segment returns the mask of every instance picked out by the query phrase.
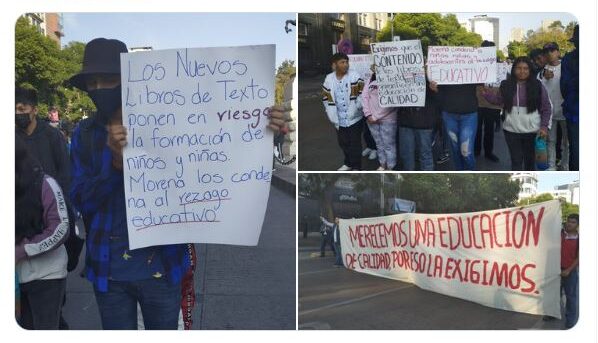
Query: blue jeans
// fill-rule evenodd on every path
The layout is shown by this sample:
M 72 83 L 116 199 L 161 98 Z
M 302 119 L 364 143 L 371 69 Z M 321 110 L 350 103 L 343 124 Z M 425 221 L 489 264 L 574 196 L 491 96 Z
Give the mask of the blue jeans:
M 575 123 L 567 120 L 567 127 L 569 143 L 569 171 L 579 171 L 579 122 Z
M 450 113 L 443 111 L 442 113 L 443 123 L 450 142 L 453 163 L 456 170 L 475 170 L 475 163 L 474 150 L 477 127 L 477 112 L 461 114 Z
M 419 157 L 420 167 L 422 171 L 433 171 L 434 165 L 432 151 L 432 142 L 433 138 L 432 133 L 432 129 L 416 129 L 405 127 L 399 127 L 399 141 L 400 157 L 403 164 L 403 169 L 409 171 L 415 170 L 415 155 L 416 145 L 419 152 Z
M 178 318 L 181 307 L 181 284 L 172 284 L 163 278 L 134 281 L 109 281 L 108 292 L 100 292 L 94 289 L 96 299 L 100 313 L 103 330 L 137 330 L 137 302 L 140 305 L 146 330 L 176 330 L 178 326 Z
M 565 294 L 566 300 L 565 316 L 566 320 L 565 322 L 566 328 L 571 328 L 577 323 L 579 310 L 579 275 L 578 268 L 574 268 L 568 276 L 562 279 L 562 287 Z

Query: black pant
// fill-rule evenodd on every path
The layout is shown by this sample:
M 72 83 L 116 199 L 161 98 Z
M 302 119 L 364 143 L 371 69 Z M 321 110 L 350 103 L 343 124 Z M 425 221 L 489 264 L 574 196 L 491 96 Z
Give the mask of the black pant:
M 377 150 L 376 144 L 371 133 L 367 124 L 365 126 L 364 124 L 363 136 L 367 147 L 373 150 Z
M 536 133 L 514 133 L 504 130 L 505 139 L 509 150 L 511 161 L 511 171 L 519 171 L 523 170 L 528 171 L 535 171 L 535 143 Z
M 353 169 L 361 170 L 361 155 L 362 149 L 361 140 L 361 136 L 363 128 L 364 119 L 363 119 L 348 127 L 339 127 L 337 133 L 338 143 L 344 154 L 344 164 Z
M 23 328 L 31 330 L 58 330 L 63 300 L 66 288 L 66 279 L 51 279 L 49 280 L 36 280 L 29 282 L 20 284 L 21 300 L 21 318 L 19 322 Z
M 494 129 L 496 122 L 496 118 L 500 116 L 501 109 L 482 108 L 478 108 L 478 114 L 477 131 L 475 141 L 475 145 L 474 149 L 475 155 L 479 155 L 481 151 L 482 143 L 482 126 L 483 128 L 483 143 L 485 157 L 493 154 L 494 136 Z
M 326 245 L 329 245 L 331 250 L 334 253 L 332 254 L 336 254 L 335 248 L 334 247 L 332 234 L 331 233 L 329 234 L 325 234 L 327 235 L 322 234 L 321 245 L 320 249 L 321 253 L 321 256 L 325 256 L 325 249 Z

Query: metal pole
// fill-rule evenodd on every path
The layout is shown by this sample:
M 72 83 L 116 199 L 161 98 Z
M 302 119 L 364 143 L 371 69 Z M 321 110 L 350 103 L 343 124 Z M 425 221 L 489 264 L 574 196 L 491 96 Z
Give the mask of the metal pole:
M 381 178 L 380 197 L 380 206 L 381 216 L 384 216 L 384 173 L 381 173 Z

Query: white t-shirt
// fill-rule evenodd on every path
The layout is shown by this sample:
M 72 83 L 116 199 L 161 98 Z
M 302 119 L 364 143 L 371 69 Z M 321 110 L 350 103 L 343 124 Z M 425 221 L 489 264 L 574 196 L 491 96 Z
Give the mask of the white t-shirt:
M 548 64 L 543 69 L 553 71 L 554 77 L 550 79 L 545 79 L 542 73 L 541 80 L 546 88 L 550 100 L 552 104 L 552 120 L 563 120 L 567 119 L 564 117 L 562 107 L 563 99 L 560 88 L 561 68 L 561 62 L 556 66 L 552 66 Z

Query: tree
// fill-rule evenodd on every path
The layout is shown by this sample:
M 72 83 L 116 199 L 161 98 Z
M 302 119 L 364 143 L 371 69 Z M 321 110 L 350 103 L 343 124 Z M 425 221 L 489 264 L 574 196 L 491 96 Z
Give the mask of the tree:
M 510 174 L 402 174 L 403 178 L 400 184 L 400 197 L 417 202 L 418 212 L 431 213 L 453 213 L 478 211 L 509 207 L 515 204 L 520 187 L 519 182 L 510 180 Z
M 38 32 L 36 28 L 30 24 L 26 18 L 21 17 L 16 21 L 15 34 L 15 81 L 17 86 L 36 89 L 38 93 L 38 99 L 42 106 L 40 108 L 40 114 L 45 115 L 47 112 L 47 106 L 57 103 L 58 99 L 56 91 L 58 87 L 64 78 L 64 74 L 61 65 L 59 48 L 54 41 Z
M 513 59 L 517 57 L 524 56 L 528 54 L 530 50 L 525 42 L 511 41 L 507 46 L 509 58 Z
M 295 64 L 294 66 L 295 61 L 289 60 L 284 60 L 281 64 L 277 69 L 275 80 L 275 104 L 281 104 L 284 100 L 284 91 L 285 85 L 293 80 L 296 74 L 296 69 Z
M 39 102 L 38 111 L 43 118 L 47 113 L 47 109 L 51 106 L 58 107 L 62 117 L 66 117 L 71 121 L 77 121 L 84 115 L 96 109 L 87 94 L 66 84 L 67 79 L 80 70 L 82 63 L 85 44 L 80 42 L 71 42 L 62 51 L 54 41 L 39 32 L 23 16 L 16 21 L 15 32 L 15 86 L 37 89 Z
M 332 202 L 332 195 L 335 184 L 341 177 L 347 178 L 354 183 L 355 191 L 360 192 L 367 190 L 374 190 L 379 191 L 382 186 L 382 181 L 381 174 L 325 174 L 305 173 L 299 175 L 299 190 L 300 194 L 316 199 L 320 202 L 320 206 L 323 216 L 331 220 L 337 215 L 333 213 Z M 398 178 L 394 175 L 390 174 L 385 177 L 383 189 L 385 195 L 396 195 L 398 183 Z
M 497 49 L 497 58 L 502 62 L 504 62 L 506 59 L 506 57 L 503 51 L 499 49 Z
M 557 20 L 550 24 L 548 27 L 549 30 L 553 30 L 558 29 L 563 30 L 565 27 L 560 20 Z
M 479 46 L 482 41 L 481 36 L 475 33 L 469 32 L 459 24 L 457 18 L 454 14 L 442 15 L 439 13 L 400 13 L 395 15 L 393 21 L 389 21 L 381 31 L 377 35 L 377 41 L 391 41 L 391 24 L 394 29 L 394 36 L 400 36 L 402 40 L 417 39 L 421 40 L 423 51 L 427 54 L 427 47 L 431 45 L 450 46 Z
M 566 201 L 567 200 L 563 198 L 559 198 L 561 205 L 561 209 L 562 221 L 564 222 L 571 213 L 579 214 L 579 206 Z M 547 201 L 555 199 L 551 194 L 547 193 L 543 193 L 532 197 L 526 198 L 519 201 L 518 205 L 525 205 L 538 203 Z

